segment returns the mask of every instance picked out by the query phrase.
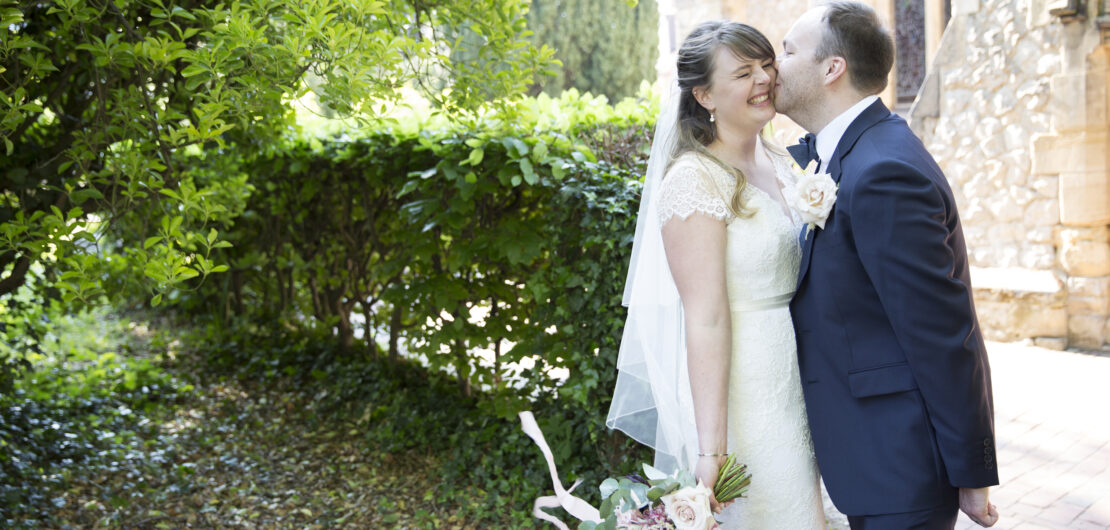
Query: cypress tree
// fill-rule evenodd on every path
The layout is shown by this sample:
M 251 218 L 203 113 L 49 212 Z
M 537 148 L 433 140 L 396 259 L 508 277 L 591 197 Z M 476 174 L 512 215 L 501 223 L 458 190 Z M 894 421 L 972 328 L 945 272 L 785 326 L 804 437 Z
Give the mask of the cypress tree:
M 597 95 L 604 94 L 612 101 L 636 94 L 642 80 L 655 81 L 658 52 L 658 9 L 656 0 L 640 0 L 635 7 L 629 7 L 627 0 L 533 0 L 528 17 L 530 29 L 534 32 L 533 41 L 537 46 L 544 44 L 555 49 L 555 57 L 562 62 L 562 67 L 555 67 L 556 76 L 539 79 L 533 92 L 543 91 L 553 96 L 570 87 Z

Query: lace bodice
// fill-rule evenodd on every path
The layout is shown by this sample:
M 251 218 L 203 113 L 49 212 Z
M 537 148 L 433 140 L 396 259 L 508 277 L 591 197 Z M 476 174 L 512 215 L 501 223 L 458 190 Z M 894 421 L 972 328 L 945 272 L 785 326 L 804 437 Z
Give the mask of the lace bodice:
M 754 212 L 750 217 L 736 217 L 726 203 L 736 186 L 734 178 L 717 164 L 696 153 L 686 153 L 676 160 L 660 185 L 658 210 L 661 225 L 674 217 L 685 219 L 694 212 L 725 221 L 727 225 L 727 277 L 730 303 L 744 307 L 753 302 L 794 293 L 801 251 L 797 237 L 801 228 L 800 220 L 793 211 L 788 217 L 778 202 L 761 189 L 751 184 L 746 185 L 742 193 L 742 199 L 747 209 Z M 785 157 L 768 152 L 776 170 L 776 177 L 782 186 L 793 185 L 795 176 Z

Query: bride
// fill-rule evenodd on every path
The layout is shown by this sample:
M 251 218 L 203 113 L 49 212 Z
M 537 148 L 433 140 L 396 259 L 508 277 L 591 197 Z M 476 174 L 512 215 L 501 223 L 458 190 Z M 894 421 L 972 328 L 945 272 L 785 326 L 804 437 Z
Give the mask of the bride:
M 618 361 L 619 373 L 607 424 L 656 449 L 656 466 L 666 472 L 690 468 L 707 487 L 714 485 L 726 453 L 735 452 L 753 475 L 747 495 L 723 507 L 713 503 L 724 528 L 767 529 L 825 528 L 818 475 L 803 403 L 792 323 L 788 305 L 794 291 L 801 252 L 798 240 L 802 222 L 786 205 L 782 189 L 793 182 L 790 156 L 760 134 L 775 113 L 772 97 L 777 74 L 773 47 L 759 31 L 740 23 L 718 21 L 701 24 L 687 37 L 677 55 L 678 90 L 660 118 L 652 148 L 624 300 L 629 309 Z

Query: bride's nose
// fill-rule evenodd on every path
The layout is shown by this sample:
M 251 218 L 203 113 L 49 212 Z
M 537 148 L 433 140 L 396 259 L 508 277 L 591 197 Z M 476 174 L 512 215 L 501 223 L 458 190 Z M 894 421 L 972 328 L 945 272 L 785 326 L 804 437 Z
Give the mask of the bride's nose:
M 769 71 L 763 68 L 758 68 L 754 75 L 754 80 L 756 84 L 769 84 L 771 78 Z

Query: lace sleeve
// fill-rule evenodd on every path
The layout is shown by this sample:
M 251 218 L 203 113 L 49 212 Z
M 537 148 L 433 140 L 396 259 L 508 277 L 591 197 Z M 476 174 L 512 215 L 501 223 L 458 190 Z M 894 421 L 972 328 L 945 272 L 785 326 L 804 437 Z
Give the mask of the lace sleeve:
M 707 169 L 680 160 L 669 170 L 660 185 L 658 210 L 659 220 L 661 226 L 674 216 L 684 220 L 694 213 L 701 213 L 719 220 L 727 220 L 731 215 L 728 205 L 720 195 L 710 188 L 707 175 L 703 174 Z

